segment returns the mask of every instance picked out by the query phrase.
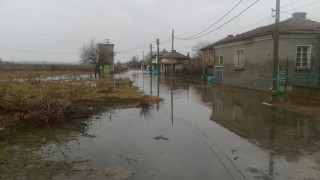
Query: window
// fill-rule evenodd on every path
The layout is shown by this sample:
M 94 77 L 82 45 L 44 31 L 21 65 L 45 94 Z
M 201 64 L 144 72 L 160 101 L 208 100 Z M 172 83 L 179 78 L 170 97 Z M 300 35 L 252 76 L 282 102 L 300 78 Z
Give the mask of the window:
M 305 68 L 310 67 L 311 48 L 310 46 L 297 46 L 296 59 L 296 67 L 299 68 Z
M 244 49 L 237 49 L 236 51 L 235 49 L 234 64 L 234 65 L 236 69 L 243 69 L 244 67 Z
M 219 64 L 223 64 L 223 56 L 219 56 Z

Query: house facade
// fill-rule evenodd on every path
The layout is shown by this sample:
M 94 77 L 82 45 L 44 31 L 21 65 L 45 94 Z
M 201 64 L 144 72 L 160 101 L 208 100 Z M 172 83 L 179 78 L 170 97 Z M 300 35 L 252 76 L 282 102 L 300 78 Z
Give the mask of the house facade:
M 235 36 L 230 35 L 223 39 L 212 44 L 211 46 L 214 51 L 214 79 L 224 84 L 240 87 L 261 90 L 269 90 L 272 86 L 273 71 L 274 25 L 261 27 Z M 298 74 L 319 74 L 320 68 L 320 23 L 306 19 L 306 13 L 294 13 L 292 18 L 280 22 L 279 58 L 279 66 L 280 70 L 286 70 L 287 74 L 286 81 L 290 84 L 288 81 L 295 81 L 300 78 L 288 76 L 292 73 L 296 76 Z M 319 83 L 319 77 L 315 77 L 312 83 Z M 305 76 L 301 81 L 309 81 Z
M 188 63 L 189 59 L 190 60 L 189 56 L 186 56 L 180 53 L 175 50 L 172 51 L 174 52 L 169 52 L 165 50 L 164 50 L 158 54 L 160 54 L 161 65 L 160 66 L 160 72 L 167 74 L 170 74 L 171 70 L 171 62 L 173 66 L 173 73 L 180 72 L 183 70 L 184 64 Z
M 202 58 L 202 64 L 204 68 L 203 69 L 204 72 L 203 73 L 207 75 L 213 75 L 214 57 L 214 50 L 213 45 L 209 45 L 200 49 L 203 53 Z

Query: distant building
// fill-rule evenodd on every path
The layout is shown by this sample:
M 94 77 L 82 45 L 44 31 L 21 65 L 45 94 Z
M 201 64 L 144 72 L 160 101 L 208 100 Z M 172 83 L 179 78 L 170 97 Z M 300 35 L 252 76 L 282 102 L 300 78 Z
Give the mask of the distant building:
M 183 70 L 184 63 L 185 64 L 187 64 L 190 59 L 189 56 L 186 56 L 180 53 L 175 50 L 172 53 L 167 51 L 164 49 L 163 51 L 159 53 L 160 58 L 161 62 L 160 71 L 166 74 L 169 74 L 171 71 L 171 62 L 172 60 L 173 68 L 173 73 L 178 72 Z
M 114 44 L 109 44 L 111 43 L 101 44 L 103 43 L 99 44 L 98 43 L 99 51 L 99 61 L 102 63 L 100 67 L 100 71 L 104 74 L 114 73 Z
M 150 71 L 150 70 L 152 63 L 149 61 L 143 61 L 141 64 L 141 70 L 143 70 Z
M 201 60 L 203 66 L 204 64 L 204 74 L 208 75 L 212 75 L 213 73 L 214 57 L 215 53 L 214 55 L 214 49 L 212 44 L 210 45 L 202 48 L 199 50 L 203 51 L 202 59 Z

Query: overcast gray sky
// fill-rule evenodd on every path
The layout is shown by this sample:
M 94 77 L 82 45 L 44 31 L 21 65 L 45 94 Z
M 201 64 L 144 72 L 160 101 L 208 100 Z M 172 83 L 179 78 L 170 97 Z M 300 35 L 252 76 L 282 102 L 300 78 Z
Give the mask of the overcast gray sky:
M 135 54 L 142 58 L 142 48 L 121 54 L 125 50 L 143 46 L 146 54 L 150 51 L 147 44 L 159 38 L 161 44 L 160 48 L 171 49 L 171 43 L 167 41 L 171 34 L 172 29 L 175 29 L 175 37 L 188 37 L 198 33 L 210 26 L 242 0 L 0 0 L 0 56 L 3 60 L 16 61 L 78 62 L 80 47 L 94 38 L 96 42 L 102 42 L 106 39 L 115 44 L 115 51 L 120 53 L 115 56 L 116 61 L 126 62 Z M 263 25 L 267 25 L 274 22 L 271 9 L 275 7 L 276 0 L 261 0 L 233 21 L 219 29 L 201 38 L 187 41 L 175 40 L 175 49 L 185 54 L 192 53 L 191 47 L 200 41 L 214 42 L 230 34 L 238 34 Z M 291 17 L 290 13 L 298 11 L 307 12 L 307 17 L 320 22 L 320 0 L 281 0 L 282 10 L 281 21 Z M 243 0 L 233 11 L 220 22 L 212 27 L 209 31 L 216 28 L 238 14 L 256 0 Z

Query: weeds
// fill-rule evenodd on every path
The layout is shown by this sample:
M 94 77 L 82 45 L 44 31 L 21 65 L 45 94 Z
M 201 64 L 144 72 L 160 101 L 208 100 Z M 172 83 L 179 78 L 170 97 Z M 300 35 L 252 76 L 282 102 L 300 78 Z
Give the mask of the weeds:
M 20 78 L 24 75 L 18 74 L 7 74 L 6 79 L 1 76 L 0 89 L 0 128 L 6 130 L 15 129 L 26 126 L 36 127 L 41 126 L 48 126 L 71 122 L 76 119 L 91 117 L 90 107 L 95 104 L 99 104 L 109 100 L 110 101 L 120 101 L 127 105 L 121 107 L 149 107 L 153 104 L 160 101 L 161 99 L 139 93 L 137 88 L 132 86 L 132 82 L 126 79 L 117 80 L 116 85 L 111 81 L 102 79 L 98 80 L 88 79 L 79 79 L 75 78 L 69 81 L 57 80 L 59 81 L 40 81 L 33 78 L 39 75 L 45 77 L 47 77 L 43 74 L 31 75 L 27 78 L 25 76 L 23 81 L 16 81 L 17 78 Z

